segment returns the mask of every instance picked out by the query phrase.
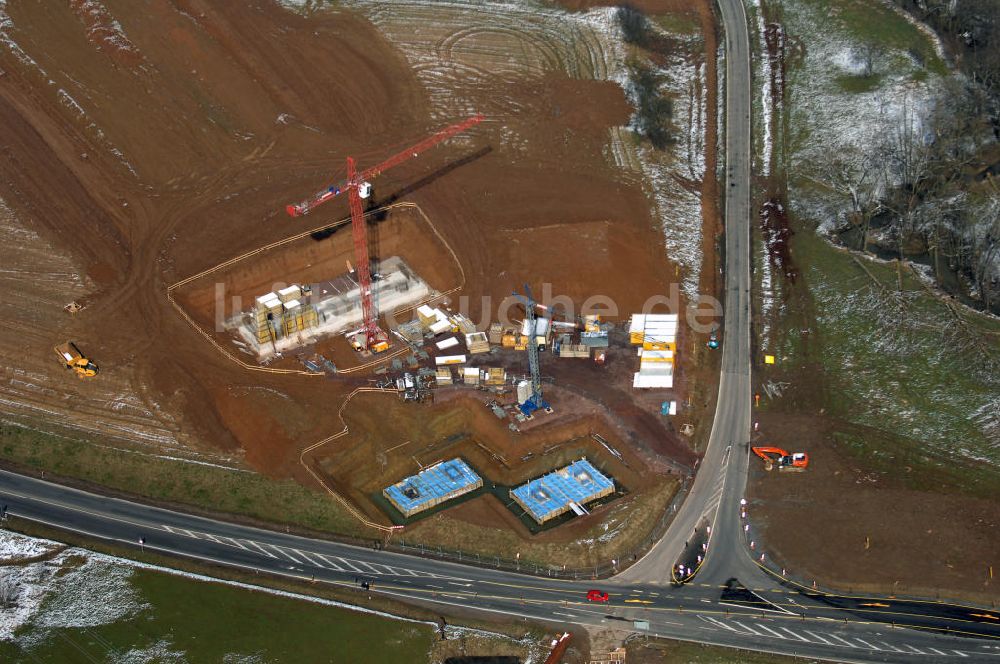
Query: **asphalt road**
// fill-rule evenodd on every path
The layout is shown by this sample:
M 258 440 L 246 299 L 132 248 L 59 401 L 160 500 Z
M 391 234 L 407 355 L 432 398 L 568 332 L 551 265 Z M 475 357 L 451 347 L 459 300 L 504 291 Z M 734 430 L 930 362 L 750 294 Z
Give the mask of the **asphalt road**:
M 750 163 L 750 54 L 746 18 L 740 0 L 718 0 L 726 32 L 726 153 L 727 157 L 725 330 L 718 404 L 709 444 L 693 487 L 666 535 L 650 553 L 624 573 L 608 581 L 570 581 L 505 572 L 280 533 L 105 497 L 0 470 L 0 500 L 10 515 L 122 545 L 144 549 L 255 573 L 281 575 L 346 588 L 361 594 L 374 593 L 447 610 L 456 608 L 559 624 L 616 626 L 661 636 L 770 652 L 856 662 L 901 662 L 951 660 L 1000 660 L 1000 612 L 935 602 L 823 594 L 774 578 L 751 557 L 744 538 L 738 502 L 744 493 L 749 461 L 750 409 L 750 281 L 749 277 Z M 670 583 L 670 570 L 696 526 L 713 524 L 706 560 L 692 582 L 681 586 Z M 608 604 L 587 603 L 585 593 L 593 586 L 610 592 Z
M 700 580 L 680 587 L 621 581 L 563 580 L 506 572 L 308 538 L 215 520 L 94 494 L 0 470 L 0 501 L 7 506 L 8 518 L 25 519 L 136 549 L 142 537 L 144 550 L 262 574 L 286 576 L 349 589 L 361 595 L 372 593 L 426 605 L 445 613 L 459 609 L 503 615 L 505 619 L 539 620 L 552 624 L 603 625 L 648 632 L 653 635 L 759 650 L 849 661 L 888 662 L 935 661 L 939 659 L 1000 658 L 1000 624 L 986 610 L 934 603 L 832 596 L 780 584 L 762 577 L 761 585 L 737 586 Z M 608 604 L 587 603 L 585 593 L 594 586 L 610 593 Z

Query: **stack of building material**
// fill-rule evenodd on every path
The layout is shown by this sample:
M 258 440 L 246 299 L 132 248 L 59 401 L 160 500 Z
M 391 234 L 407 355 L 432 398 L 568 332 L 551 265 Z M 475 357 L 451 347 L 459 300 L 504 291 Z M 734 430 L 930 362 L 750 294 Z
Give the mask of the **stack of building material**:
M 479 385 L 480 381 L 480 372 L 478 368 L 468 367 L 464 368 L 462 373 L 464 382 L 468 385 Z
M 552 331 L 549 319 L 545 318 L 537 318 L 535 321 L 535 333 L 537 346 L 547 346 L 551 338 Z M 529 321 L 524 319 L 521 329 L 521 343 L 517 345 L 526 345 L 529 333 Z
M 580 358 L 590 358 L 590 347 L 583 344 L 576 345 L 572 344 L 561 344 L 559 350 L 559 357 Z
M 429 328 L 430 325 L 437 322 L 438 318 L 435 312 L 436 310 L 425 304 L 417 308 L 418 319 L 425 328 Z
M 257 340 L 259 344 L 269 343 L 279 334 L 281 317 L 283 312 L 283 305 L 277 294 L 271 292 L 256 298 L 255 317 Z
M 498 321 L 490 325 L 488 333 L 488 339 L 490 344 L 497 345 L 501 344 L 502 340 L 502 326 Z
M 501 342 L 503 347 L 508 348 L 514 348 L 517 344 L 518 340 L 518 336 L 516 332 L 513 328 L 507 328 L 502 331 Z
M 638 349 L 640 360 L 640 371 L 634 374 L 633 387 L 637 389 L 664 389 L 673 387 L 674 350 L 668 349 L 647 348 L 646 344 L 651 342 L 648 336 L 644 335 L 642 348 Z
M 678 327 L 678 314 L 633 314 L 630 329 L 630 342 L 634 345 L 639 345 L 648 350 L 667 350 L 676 351 L 676 339 Z
M 316 327 L 319 323 L 318 314 L 315 308 L 307 304 L 301 298 L 308 294 L 308 290 L 295 285 L 256 298 L 255 317 L 257 343 L 265 343 L 287 337 L 301 331 Z
M 457 337 L 452 336 L 445 339 L 436 343 L 435 346 L 440 350 L 444 350 L 458 345 L 459 341 Z
M 452 385 L 453 379 L 451 369 L 447 367 L 437 369 L 435 376 L 437 385 L 442 386 Z
M 429 331 L 434 335 L 442 334 L 451 331 L 452 327 L 451 323 L 446 319 L 444 320 L 440 320 L 433 323 L 428 327 Z
M 475 324 L 465 316 L 461 314 L 456 314 L 450 317 L 453 324 L 458 329 L 454 331 L 467 335 L 476 332 Z
M 437 335 L 453 330 L 453 325 L 448 316 L 445 312 L 438 308 L 432 308 L 427 305 L 423 305 L 417 308 L 418 318 L 423 326 L 429 330 L 432 334 Z
M 641 363 L 640 370 L 634 374 L 633 387 L 637 389 L 667 389 L 673 387 L 673 364 L 670 362 L 652 361 Z
M 478 354 L 490 352 L 490 344 L 485 332 L 474 332 L 473 333 L 465 335 L 466 344 L 470 354 Z
M 501 368 L 482 368 L 482 381 L 485 385 L 494 386 L 501 386 L 505 384 L 506 380 L 506 372 L 504 368 L 500 367 Z
M 457 365 L 466 363 L 466 355 L 453 355 L 451 356 L 438 356 L 434 359 L 437 366 Z

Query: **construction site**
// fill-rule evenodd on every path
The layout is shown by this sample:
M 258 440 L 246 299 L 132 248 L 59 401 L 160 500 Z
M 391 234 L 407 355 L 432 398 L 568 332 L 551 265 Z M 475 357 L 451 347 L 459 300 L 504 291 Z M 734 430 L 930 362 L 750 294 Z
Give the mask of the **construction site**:
M 297 481 L 380 526 L 405 523 L 408 538 L 437 537 L 440 529 L 488 537 L 485 524 L 501 525 L 524 541 L 559 543 L 664 506 L 695 466 L 712 380 L 702 339 L 686 327 L 687 290 L 671 304 L 647 305 L 691 274 L 714 289 L 714 194 L 682 161 L 687 223 L 705 240 L 697 270 L 668 250 L 660 214 L 645 189 L 648 173 L 626 128 L 634 108 L 616 77 L 624 68 L 608 10 L 442 8 L 412 4 L 387 18 L 373 5 L 305 16 L 265 2 L 255 12 L 227 12 L 198 0 L 191 13 L 167 8 L 154 18 L 124 7 L 105 8 L 110 26 L 120 22 L 126 37 L 96 47 L 71 7 L 13 5 L 7 10 L 18 44 L 36 59 L 5 58 L 0 113 L 19 140 L 17 167 L 3 167 L 10 232 L 3 247 L 9 290 L 46 304 L 28 317 L 21 299 L 0 302 L 18 333 L 0 340 L 8 379 L 0 385 L 4 418 L 64 435 L 83 435 L 130 450 L 203 460 Z M 608 485 L 537 513 L 512 491 L 585 460 Z M 423 493 L 423 472 L 459 459 L 482 481 Z M 694 85 L 677 103 L 710 109 L 702 129 L 714 133 L 715 88 Z M 81 110 L 56 93 L 32 96 L 30 114 L 16 100 L 61 68 L 73 63 L 57 83 Z M 714 44 L 677 53 L 714 70 Z M 128 108 L 144 108 L 157 132 L 139 131 Z M 62 194 L 59 209 L 43 204 L 42 178 Z M 136 87 L 135 73 L 149 71 L 154 82 Z M 59 30 L 80 32 L 78 41 L 58 39 Z M 407 28 L 410 22 L 432 31 L 421 37 Z M 479 34 L 483 20 L 502 31 Z M 670 165 L 677 155 L 649 156 Z

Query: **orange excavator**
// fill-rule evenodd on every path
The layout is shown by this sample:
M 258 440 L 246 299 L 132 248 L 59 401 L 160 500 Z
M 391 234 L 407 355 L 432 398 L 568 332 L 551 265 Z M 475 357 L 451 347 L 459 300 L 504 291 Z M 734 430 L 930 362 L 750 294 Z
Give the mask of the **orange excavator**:
M 809 458 L 807 454 L 802 452 L 790 453 L 788 451 L 775 447 L 751 447 L 752 452 L 762 459 L 764 462 L 766 470 L 771 471 L 777 464 L 778 470 L 784 470 L 801 471 L 807 469 L 809 462 Z

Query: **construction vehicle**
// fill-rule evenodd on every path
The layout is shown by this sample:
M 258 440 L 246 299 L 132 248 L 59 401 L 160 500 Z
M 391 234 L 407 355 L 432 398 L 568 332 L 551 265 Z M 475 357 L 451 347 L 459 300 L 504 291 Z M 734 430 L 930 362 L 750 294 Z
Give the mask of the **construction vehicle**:
M 67 369 L 72 369 L 79 377 L 83 378 L 96 376 L 99 371 L 97 365 L 87 359 L 73 342 L 67 342 L 53 348 Z
M 763 460 L 765 465 L 765 469 L 769 471 L 773 469 L 775 465 L 781 470 L 801 471 L 807 469 L 809 462 L 809 458 L 807 454 L 803 452 L 789 453 L 788 451 L 775 447 L 751 447 L 752 452 Z
M 377 165 L 362 171 L 357 170 L 355 159 L 349 156 L 346 160 L 347 174 L 346 180 L 330 186 L 304 201 L 286 206 L 287 213 L 293 217 L 302 216 L 343 193 L 347 194 L 352 221 L 351 225 L 355 251 L 355 272 L 360 291 L 363 319 L 361 333 L 363 340 L 362 350 L 377 353 L 388 349 L 388 334 L 379 327 L 372 282 L 371 265 L 368 247 L 367 226 L 362 201 L 372 197 L 372 186 L 369 180 L 483 121 L 484 115 L 475 115 L 459 123 L 443 129 L 413 146 L 399 152 Z

